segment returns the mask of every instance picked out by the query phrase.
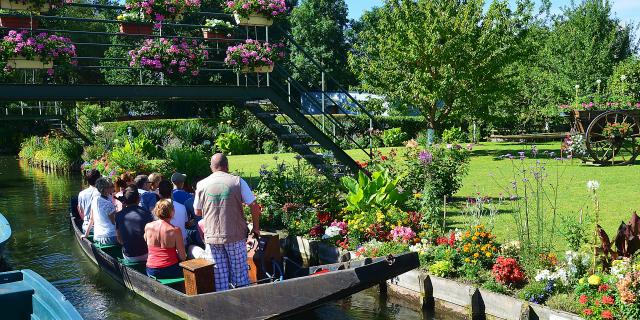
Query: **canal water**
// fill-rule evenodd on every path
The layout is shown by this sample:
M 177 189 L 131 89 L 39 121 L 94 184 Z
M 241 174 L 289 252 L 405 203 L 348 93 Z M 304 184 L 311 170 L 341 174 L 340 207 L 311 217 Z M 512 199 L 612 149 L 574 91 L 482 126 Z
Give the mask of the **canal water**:
M 48 280 L 65 295 L 68 299 L 86 319 L 175 319 L 175 317 L 132 293 L 99 270 L 83 253 L 76 243 L 69 227 L 68 212 L 68 202 L 70 197 L 76 195 L 81 187 L 80 175 L 48 173 L 36 168 L 32 168 L 12 157 L 0 157 L 0 211 L 9 221 L 14 232 L 5 252 L 5 269 L 32 269 Z M 357 294 L 347 299 L 330 303 L 312 311 L 296 316 L 295 319 L 372 319 L 383 320 L 400 319 L 404 320 L 423 319 L 456 319 L 456 316 L 441 316 L 426 315 L 392 303 L 380 297 L 376 290 L 372 289 Z

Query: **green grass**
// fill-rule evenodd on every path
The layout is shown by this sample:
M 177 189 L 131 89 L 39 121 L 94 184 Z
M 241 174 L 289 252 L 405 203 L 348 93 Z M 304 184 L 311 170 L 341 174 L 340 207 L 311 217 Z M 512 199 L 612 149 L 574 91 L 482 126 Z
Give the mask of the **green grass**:
M 593 201 L 586 187 L 587 180 L 596 180 L 600 182 L 598 193 L 600 204 L 600 223 L 612 238 L 621 221 L 628 221 L 631 213 L 640 209 L 640 166 L 602 167 L 584 164 L 579 160 L 573 160 L 565 165 L 559 182 L 558 205 L 558 214 L 571 216 L 577 218 L 582 209 L 585 215 L 593 214 Z M 498 160 L 498 156 L 510 153 L 516 155 L 518 151 L 530 151 L 532 144 L 504 143 L 485 143 L 474 147 L 469 174 L 464 180 L 464 184 L 448 208 L 448 220 L 451 227 L 461 226 L 464 221 L 461 209 L 467 197 L 473 196 L 478 192 L 482 195 L 498 198 L 503 191 L 501 186 L 508 186 L 512 179 L 508 177 L 513 167 L 511 160 Z M 230 156 L 230 169 L 239 171 L 247 178 L 256 178 L 261 165 L 272 166 L 279 162 L 295 163 L 295 154 L 281 154 L 277 155 L 258 155 Z M 509 212 L 510 205 L 504 204 L 500 208 L 500 212 L 496 217 L 494 231 L 501 240 L 517 238 L 513 216 Z M 541 153 L 545 151 L 553 151 L 559 154 L 560 142 L 536 144 Z M 364 160 L 367 156 L 360 151 L 347 151 L 356 159 Z M 558 235 L 556 242 L 560 248 L 564 247 L 562 238 Z M 555 170 L 555 161 L 551 161 L 547 171 Z M 533 164 L 534 159 L 526 159 L 525 164 Z M 388 153 L 390 148 L 380 149 L 384 153 Z M 551 171 L 550 178 L 555 176 Z M 550 221 L 550 214 L 546 215 Z

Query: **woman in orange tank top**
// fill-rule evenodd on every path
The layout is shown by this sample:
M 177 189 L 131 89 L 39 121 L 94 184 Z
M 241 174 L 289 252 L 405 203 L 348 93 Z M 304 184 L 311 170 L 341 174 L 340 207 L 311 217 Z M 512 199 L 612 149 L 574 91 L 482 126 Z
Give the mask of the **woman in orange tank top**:
M 146 266 L 148 275 L 159 279 L 176 278 L 182 277 L 182 272 L 178 262 L 186 260 L 186 253 L 180 228 L 169 224 L 174 212 L 174 208 L 172 202 L 168 199 L 157 201 L 157 203 L 152 213 L 159 219 L 146 225 L 144 237 L 148 247 L 148 256 Z

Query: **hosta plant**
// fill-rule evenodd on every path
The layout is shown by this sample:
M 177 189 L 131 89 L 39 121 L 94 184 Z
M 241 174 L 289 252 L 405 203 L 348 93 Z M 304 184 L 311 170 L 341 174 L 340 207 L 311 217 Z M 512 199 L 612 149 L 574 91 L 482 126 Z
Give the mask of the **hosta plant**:
M 0 42 L 0 65 L 4 68 L 5 72 L 11 71 L 11 67 L 7 67 L 7 59 L 22 57 L 29 60 L 37 60 L 45 63 L 52 62 L 58 67 L 66 67 L 77 63 L 72 58 L 76 57 L 76 47 L 69 38 L 64 37 L 53 34 L 49 34 L 42 32 L 32 36 L 27 30 L 21 31 L 11 30 Z M 53 76 L 53 69 L 49 69 L 48 74 Z
M 225 12 L 234 13 L 244 17 L 248 17 L 251 15 L 262 15 L 275 18 L 286 14 L 287 10 L 287 6 L 285 0 L 229 0 L 223 4 Z
M 194 40 L 189 40 L 178 38 L 156 38 L 154 39 L 145 39 L 140 49 L 129 51 L 130 61 L 130 66 L 163 73 L 165 77 L 172 79 L 190 79 L 191 77 L 198 76 L 201 68 L 208 57 L 208 53 L 203 45 Z

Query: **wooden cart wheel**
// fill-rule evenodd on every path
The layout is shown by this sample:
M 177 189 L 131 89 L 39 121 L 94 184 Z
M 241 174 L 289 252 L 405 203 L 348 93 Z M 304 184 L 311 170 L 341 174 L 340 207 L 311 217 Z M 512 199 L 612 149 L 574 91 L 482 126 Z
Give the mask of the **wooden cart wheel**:
M 624 165 L 633 163 L 638 155 L 640 148 L 638 137 L 640 137 L 640 128 L 637 117 L 630 113 L 625 111 L 608 111 L 599 115 L 592 120 L 587 129 L 585 143 L 588 151 L 595 163 L 606 165 Z M 616 124 L 623 125 L 628 128 L 624 132 L 616 131 L 612 135 L 606 128 L 612 124 Z

